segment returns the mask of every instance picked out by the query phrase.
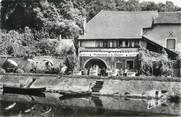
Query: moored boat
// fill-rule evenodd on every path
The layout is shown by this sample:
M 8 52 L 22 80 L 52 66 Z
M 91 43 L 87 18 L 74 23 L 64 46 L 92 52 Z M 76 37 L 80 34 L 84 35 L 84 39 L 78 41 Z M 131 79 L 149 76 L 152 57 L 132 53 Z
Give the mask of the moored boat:
M 29 88 L 17 87 L 7 86 L 3 86 L 3 93 L 10 93 L 25 94 L 38 94 L 46 91 L 46 88 L 45 87 L 41 88 Z
M 90 96 L 91 94 L 91 92 L 62 92 L 64 91 L 60 92 L 60 94 L 64 95 L 60 97 L 60 99 L 64 99 L 73 98 L 78 98 L 86 96 Z

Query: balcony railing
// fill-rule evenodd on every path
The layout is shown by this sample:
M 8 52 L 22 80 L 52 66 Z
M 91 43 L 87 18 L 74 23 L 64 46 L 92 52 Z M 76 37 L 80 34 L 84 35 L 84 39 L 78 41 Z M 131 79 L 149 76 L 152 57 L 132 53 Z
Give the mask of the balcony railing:
M 138 48 L 113 48 L 115 49 L 111 48 L 106 49 L 108 48 L 79 48 L 79 52 L 124 52 L 122 53 L 127 52 L 138 52 Z
M 138 53 L 138 48 L 126 48 L 112 49 L 108 49 L 92 48 L 87 49 L 89 48 L 80 48 L 79 51 L 79 56 L 87 56 L 91 57 L 89 56 L 96 57 L 135 57 Z

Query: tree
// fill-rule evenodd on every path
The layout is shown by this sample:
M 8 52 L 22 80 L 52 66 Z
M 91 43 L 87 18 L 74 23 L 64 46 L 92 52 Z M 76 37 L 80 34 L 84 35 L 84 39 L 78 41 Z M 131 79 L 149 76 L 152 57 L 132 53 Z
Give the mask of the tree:
M 166 1 L 166 12 L 172 12 L 176 10 L 176 8 L 173 3 L 172 1 Z
M 126 11 L 126 1 L 122 0 L 115 0 L 117 10 L 122 11 Z
M 152 11 L 157 10 L 158 10 L 158 5 L 156 3 L 152 2 L 143 2 L 141 3 L 140 4 L 141 10 L 143 11 L 154 10 Z
M 56 1 L 48 0 L 36 0 L 38 1 L 31 0 L 27 1 L 21 0 L 12 0 L 6 1 L 8 0 L 3 0 L 2 3 L 3 8 L 2 9 L 2 16 L 3 28 L 7 29 L 8 30 L 12 30 L 10 29 L 17 30 L 22 29 L 27 26 L 29 27 L 35 32 L 43 30 L 49 33 L 50 38 L 55 38 L 59 36 L 60 35 L 62 35 L 62 38 L 73 38 L 78 36 L 81 31 L 82 26 L 82 19 L 83 15 L 79 8 L 74 8 L 74 4 L 70 1 L 60 1 L 54 0 Z
M 141 9 L 140 10 L 140 5 L 138 0 L 129 0 L 126 2 L 126 6 L 125 6 L 127 11 L 140 11 Z
M 4 33 L 2 31 L 0 35 L 1 35 L 0 46 L 1 44 L 0 49 L 0 54 L 8 54 L 13 56 L 20 57 L 20 56 L 23 57 L 30 56 L 27 54 L 32 52 L 30 51 L 33 51 L 32 47 L 33 49 L 32 43 L 34 42 L 30 41 L 34 38 L 33 37 L 31 33 L 31 30 L 27 27 L 26 26 L 25 33 L 20 33 L 14 30 L 9 31 Z
M 165 12 L 166 10 L 166 5 L 162 3 L 159 3 L 158 6 L 158 11 L 161 12 Z
M 77 58 L 72 54 L 73 55 L 68 55 L 65 59 L 65 64 L 68 68 L 67 69 L 67 73 L 65 74 L 71 74 L 73 71 L 77 63 Z
M 84 7 L 86 9 L 87 13 L 87 19 L 89 20 L 93 17 L 99 12 L 102 10 L 110 10 L 127 11 L 149 11 L 147 10 L 163 12 L 177 11 L 181 10 L 181 8 L 180 7 L 176 7 L 171 1 L 167 1 L 166 4 L 162 3 L 160 3 L 156 4 L 155 2 L 147 1 L 139 2 L 139 0 L 91 0 L 93 1 L 88 0 L 84 0 L 86 4 Z
M 33 8 L 38 7 L 39 5 L 38 1 L 28 0 L 30 1 L 18 0 L 2 0 L 2 10 L 1 15 L 2 13 L 2 18 L 3 28 L 10 30 L 12 29 L 16 30 L 20 28 L 22 29 L 26 26 L 32 27 L 36 27 L 38 23 L 38 21 L 36 19 L 36 15 L 33 11 Z
M 41 41 L 37 42 L 36 46 L 35 44 L 37 50 L 36 51 L 37 55 L 47 55 L 52 56 L 50 55 L 55 56 L 56 52 L 56 48 L 58 44 L 58 41 L 52 41 L 49 39 L 42 39 Z

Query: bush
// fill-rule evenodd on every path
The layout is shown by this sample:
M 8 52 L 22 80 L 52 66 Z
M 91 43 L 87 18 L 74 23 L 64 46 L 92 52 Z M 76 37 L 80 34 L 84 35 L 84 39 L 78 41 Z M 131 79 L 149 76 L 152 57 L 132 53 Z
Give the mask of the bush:
M 144 75 L 149 76 L 153 75 L 158 76 L 173 76 L 173 66 L 174 62 L 172 60 L 168 59 L 168 56 L 165 50 L 163 50 L 161 54 L 149 51 L 144 49 L 140 49 L 138 56 L 138 60 L 136 61 L 141 65 L 139 66 L 138 67 L 139 71 L 139 75 Z
M 7 32 L 0 32 L 1 37 L 0 44 L 0 54 L 6 54 L 18 57 L 24 57 L 29 56 L 28 54 L 32 52 L 33 48 L 34 40 L 32 32 L 31 34 L 31 29 L 30 29 L 27 27 L 25 27 L 25 29 L 23 33 L 17 32 L 19 31 L 11 30 Z
M 56 48 L 58 44 L 58 41 L 57 43 L 58 39 L 57 41 L 51 41 L 51 39 L 44 39 L 42 40 L 36 44 L 36 47 L 37 51 L 36 49 L 37 54 L 42 55 L 50 55 L 48 56 L 52 55 L 55 55 L 56 53 Z
M 72 74 L 75 67 L 76 67 L 77 63 L 77 59 L 75 55 L 73 54 L 69 55 L 65 58 L 65 65 L 68 67 L 66 73 L 64 74 Z

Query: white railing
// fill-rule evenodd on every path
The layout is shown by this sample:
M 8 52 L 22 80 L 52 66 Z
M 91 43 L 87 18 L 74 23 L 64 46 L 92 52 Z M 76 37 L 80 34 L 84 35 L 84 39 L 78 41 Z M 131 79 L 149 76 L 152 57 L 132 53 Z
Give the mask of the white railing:
M 138 48 L 79 48 L 79 52 L 138 52 Z
M 103 57 L 135 57 L 138 53 L 138 48 L 128 48 L 112 49 L 101 49 L 99 48 L 95 49 L 97 48 L 91 49 L 93 48 L 89 49 L 85 48 L 83 49 L 82 47 L 79 51 L 79 56 L 83 57 L 84 56 L 88 56 Z

